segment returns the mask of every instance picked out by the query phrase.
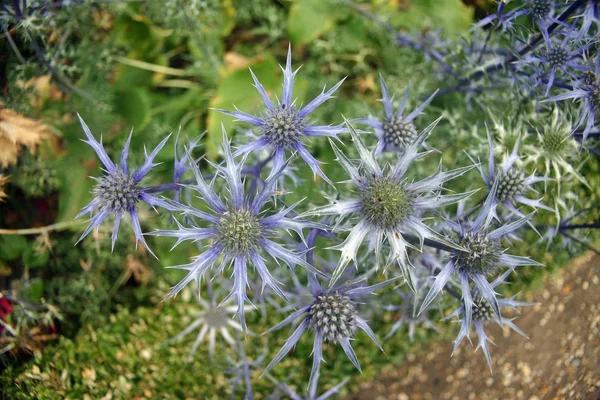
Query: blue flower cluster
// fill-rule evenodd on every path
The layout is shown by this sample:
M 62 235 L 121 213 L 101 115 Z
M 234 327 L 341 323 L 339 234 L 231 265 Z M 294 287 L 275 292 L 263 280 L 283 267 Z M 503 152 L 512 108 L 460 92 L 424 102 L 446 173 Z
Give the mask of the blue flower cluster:
M 339 346 L 359 371 L 361 367 L 350 341 L 362 329 L 378 347 L 383 348 L 367 321 L 368 315 L 379 311 L 362 307 L 377 291 L 393 284 L 392 305 L 379 305 L 381 310 L 400 311 L 403 317 L 390 328 L 394 335 L 404 323 L 410 325 L 410 337 L 417 323 L 438 329 L 430 319 L 432 311 L 443 307 L 439 293 L 446 292 L 456 299 L 457 309 L 446 318 L 457 318 L 461 325 L 455 347 L 474 329 L 491 370 L 492 366 L 485 326 L 492 321 L 523 334 L 502 310 L 530 304 L 503 297 L 496 290 L 517 267 L 542 265 L 526 256 L 509 254 L 513 243 L 525 230 L 540 231 L 531 219 L 538 210 L 557 212 L 556 208 L 542 203 L 544 196 L 528 197 L 551 180 L 549 171 L 541 177 L 525 168 L 529 160 L 522 156 L 521 132 L 503 162 L 497 162 L 497 143 L 487 127 L 488 151 L 487 170 L 475 156 L 471 164 L 449 170 L 440 166 L 433 174 L 417 176 L 414 165 L 437 152 L 424 142 L 434 134 L 440 119 L 423 125 L 421 114 L 436 98 L 453 91 L 475 93 L 489 80 L 493 86 L 532 93 L 540 100 L 540 114 L 550 102 L 555 119 L 546 132 L 537 132 L 541 145 L 536 153 L 583 180 L 567 161 L 568 151 L 585 149 L 595 132 L 600 106 L 600 59 L 597 54 L 598 4 L 594 1 L 527 0 L 516 7 L 501 0 L 496 13 L 476 24 L 473 31 L 488 30 L 484 43 L 467 47 L 464 66 L 437 35 L 420 40 L 401 33 L 396 42 L 423 52 L 433 62 L 439 62 L 448 76 L 449 87 L 432 93 L 417 107 L 410 110 L 408 88 L 395 112 L 393 95 L 381 77 L 382 116 L 365 116 L 331 125 L 318 125 L 309 117 L 321 104 L 332 99 L 344 79 L 302 107 L 293 96 L 294 79 L 299 70 L 293 70 L 291 47 L 284 68 L 282 97 L 274 102 L 253 72 L 249 71 L 263 103 L 263 112 L 257 115 L 238 110 L 218 110 L 254 127 L 256 139 L 232 149 L 227 132 L 222 133 L 222 163 L 208 162 L 211 173 L 202 171 L 193 153 L 199 141 L 188 142 L 182 155 L 176 153 L 173 182 L 157 186 L 142 186 L 168 136 L 146 157 L 142 166 L 133 172 L 128 165 L 129 139 L 117 163 L 113 162 L 80 118 L 87 140 L 104 165 L 104 175 L 97 180 L 92 199 L 79 215 L 94 214 L 81 239 L 107 219 L 114 219 L 113 244 L 123 215 L 130 216 L 136 239 L 149 249 L 140 225 L 138 207 L 162 208 L 173 215 L 174 227 L 145 233 L 152 236 L 175 238 L 175 246 L 186 241 L 196 242 L 200 253 L 187 264 L 169 267 L 185 271 L 185 275 L 166 297 L 174 297 L 193 281 L 197 287 L 228 271 L 233 271 L 222 287 L 228 291 L 218 306 L 211 289 L 197 320 L 176 339 L 200 327 L 194 350 L 209 331 L 211 354 L 218 331 L 232 347 L 240 345 L 226 332 L 229 327 L 242 334 L 248 332 L 246 313 L 252 305 L 276 305 L 285 318 L 268 333 L 294 324 L 290 337 L 263 372 L 266 376 L 307 334 L 313 336 L 312 371 L 308 381 L 310 398 L 315 398 L 324 345 Z M 314 178 L 337 196 L 320 204 L 285 204 L 285 192 L 299 189 L 298 179 L 292 188 L 284 178 L 300 160 L 312 170 Z M 332 168 L 338 167 L 349 185 L 340 185 L 329 179 L 307 146 L 310 139 L 325 136 L 336 158 Z M 525 43 L 507 52 L 492 40 L 525 34 L 517 27 L 518 18 L 532 18 Z M 468 190 L 450 191 L 449 182 L 478 170 L 482 178 Z M 562 123 L 559 100 L 576 99 L 575 123 Z M 186 200 L 181 191 L 195 192 L 201 203 Z M 284 384 L 278 388 L 294 398 L 300 398 Z M 235 314 L 240 323 L 226 320 L 227 312 Z M 172 191 L 171 199 L 154 195 Z M 317 243 L 318 237 L 330 245 L 326 248 Z M 355 123 L 373 131 L 355 130 Z M 475 71 L 461 77 L 456 71 Z M 183 174 L 192 174 L 193 180 L 183 180 Z M 464 68 L 470 64 L 486 67 Z M 290 269 L 279 269 L 281 262 Z

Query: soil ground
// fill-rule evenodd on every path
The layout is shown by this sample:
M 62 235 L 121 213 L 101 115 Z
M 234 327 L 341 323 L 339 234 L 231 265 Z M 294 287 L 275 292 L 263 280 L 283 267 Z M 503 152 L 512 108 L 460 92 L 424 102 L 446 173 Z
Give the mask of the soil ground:
M 600 255 L 588 255 L 576 260 L 573 264 L 549 278 L 541 291 L 524 294 L 518 299 L 539 303 L 534 306 L 521 308 L 521 313 L 515 323 L 529 336 L 529 340 L 505 328 L 496 325 L 486 327 L 487 333 L 497 346 L 491 345 L 493 373 L 489 371 L 481 350 L 475 352 L 468 342 L 463 343 L 458 351 L 451 357 L 453 343 L 446 341 L 435 343 L 417 355 L 411 355 L 405 363 L 385 370 L 377 380 L 364 382 L 358 392 L 347 400 L 380 399 L 405 400 L 470 399 L 474 400 L 501 399 L 520 400 L 571 399 L 600 400 Z

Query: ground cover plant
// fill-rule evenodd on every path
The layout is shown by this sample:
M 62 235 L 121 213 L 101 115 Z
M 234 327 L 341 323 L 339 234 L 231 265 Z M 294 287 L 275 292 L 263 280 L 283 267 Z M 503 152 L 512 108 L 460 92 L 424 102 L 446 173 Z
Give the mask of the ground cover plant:
M 168 1 L 164 2 L 20 1 L 0 6 L 2 61 L 0 119 L 0 352 L 3 364 L 2 391 L 10 398 L 116 397 L 300 398 L 325 399 L 353 390 L 360 374 L 373 377 L 381 365 L 400 362 L 409 351 L 423 351 L 437 337 L 453 337 L 456 347 L 474 345 L 494 373 L 494 351 L 486 330 L 495 323 L 526 337 L 518 326 L 517 312 L 528 305 L 517 294 L 579 253 L 598 250 L 600 66 L 598 34 L 600 7 L 592 0 L 458 1 L 311 1 Z

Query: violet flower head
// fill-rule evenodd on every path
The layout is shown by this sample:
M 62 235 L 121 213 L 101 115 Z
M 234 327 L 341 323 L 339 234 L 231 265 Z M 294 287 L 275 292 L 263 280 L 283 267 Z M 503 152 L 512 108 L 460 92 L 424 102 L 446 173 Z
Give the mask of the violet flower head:
M 383 103 L 386 117 L 382 120 L 371 118 L 357 119 L 356 122 L 362 124 L 367 125 L 375 129 L 375 134 L 379 141 L 374 154 L 378 156 L 385 151 L 393 151 L 401 153 L 404 151 L 405 147 L 411 144 L 417 139 L 419 135 L 413 121 L 430 104 L 437 92 L 435 92 L 419 107 L 407 115 L 403 115 L 405 110 L 409 92 L 409 88 L 407 88 L 400 106 L 398 110 L 394 114 L 393 107 L 393 94 L 390 98 L 388 88 L 382 76 L 380 76 L 380 81 L 383 99 L 379 100 Z
M 381 350 L 382 347 L 374 333 L 365 320 L 358 315 L 357 306 L 357 297 L 371 294 L 395 280 L 391 279 L 381 283 L 370 286 L 360 286 L 356 283 L 325 289 L 313 279 L 311 290 L 313 297 L 312 302 L 293 313 L 281 322 L 265 332 L 265 334 L 282 328 L 301 318 L 301 321 L 282 348 L 266 368 L 263 373 L 267 372 L 283 359 L 295 346 L 306 331 L 311 329 L 314 333 L 313 362 L 308 388 L 312 388 L 318 378 L 320 365 L 323 357 L 322 347 L 324 342 L 341 345 L 344 352 L 356 368 L 360 371 L 360 365 L 351 343 L 358 328 L 364 331 Z
M 596 62 L 595 71 L 587 74 L 585 79 L 579 82 L 579 86 L 572 91 L 549 98 L 544 102 L 560 101 L 570 99 L 581 99 L 583 102 L 581 111 L 576 125 L 578 127 L 585 124 L 583 131 L 583 137 L 582 144 L 586 140 L 593 127 L 596 125 L 596 121 L 600 118 L 600 55 L 598 55 Z
M 422 213 L 427 210 L 433 210 L 446 205 L 456 203 L 474 192 L 446 195 L 440 195 L 443 183 L 462 175 L 474 167 L 470 166 L 445 172 L 440 169 L 432 175 L 419 181 L 411 181 L 404 176 L 409 166 L 416 160 L 421 158 L 430 152 L 418 153 L 419 148 L 439 121 L 438 119 L 423 131 L 413 143 L 407 146 L 403 154 L 394 166 L 382 168 L 349 123 L 354 144 L 358 150 L 361 162 L 359 166 L 351 162 L 331 140 L 331 144 L 339 162 L 351 178 L 350 182 L 356 186 L 355 197 L 336 201 L 332 204 L 315 208 L 301 215 L 334 215 L 342 219 L 348 218 L 352 225 L 350 232 L 343 244 L 331 248 L 341 251 L 341 256 L 331 279 L 331 286 L 337 281 L 352 260 L 357 265 L 356 257 L 358 249 L 366 238 L 369 242 L 370 250 L 375 253 L 376 266 L 380 266 L 380 257 L 385 239 L 389 243 L 390 251 L 385 263 L 386 267 L 397 261 L 403 275 L 413 291 L 415 290 L 407 248 L 415 246 L 406 239 L 405 235 L 413 235 L 419 239 L 421 249 L 425 239 L 446 243 L 445 239 L 424 224 L 421 219 Z
M 537 192 L 530 186 L 536 183 L 552 180 L 551 178 L 535 176 L 535 172 L 528 177 L 517 165 L 516 162 L 519 158 L 518 154 L 521 138 L 520 133 L 517 139 L 512 151 L 510 155 L 501 166 L 496 166 L 494 145 L 492 136 L 486 125 L 489 150 L 488 171 L 486 175 L 483 170 L 480 164 L 474 162 L 490 192 L 493 186 L 497 181 L 497 188 L 495 192 L 494 204 L 500 204 L 514 214 L 524 218 L 524 214 L 515 207 L 517 203 L 535 208 L 541 208 L 553 212 L 553 209 L 541 203 L 541 198 L 536 200 L 525 197 L 525 194 L 529 191 Z M 490 211 L 495 213 L 495 207 Z
M 538 26 L 543 29 L 553 17 L 555 12 L 555 0 L 525 0 L 527 13 Z
M 174 209 L 163 200 L 149 194 L 149 188 L 139 185 L 142 180 L 156 164 L 152 162 L 170 136 L 164 138 L 150 154 L 144 149 L 146 155 L 144 163 L 131 174 L 127 161 L 132 133 L 132 130 L 120 156 L 119 163 L 114 163 L 107 154 L 102 144 L 102 139 L 99 143 L 94 137 L 82 118 L 78 114 L 79 120 L 87 138 L 84 142 L 88 144 L 94 149 L 104 168 L 105 175 L 100 178 L 92 178 L 99 183 L 92 189 L 93 197 L 92 201 L 81 210 L 75 219 L 87 214 L 91 215 L 97 210 L 99 211 L 90 219 L 91 223 L 83 233 L 77 243 L 87 236 L 93 229 L 97 227 L 108 217 L 112 215 L 115 219 L 112 234 L 112 249 L 116 241 L 121 219 L 124 214 L 129 214 L 132 224 L 136 239 L 153 255 L 143 236 L 137 212 L 138 203 L 142 201 L 154 208 L 158 206 L 170 210 Z
M 472 318 L 472 324 L 468 320 L 467 318 L 465 305 L 461 305 L 458 309 L 443 319 L 450 319 L 457 317 L 461 327 L 454 346 L 453 353 L 455 352 L 466 336 L 468 338 L 471 328 L 471 324 L 474 326 L 478 339 L 477 349 L 481 348 L 486 359 L 490 371 L 492 371 L 491 357 L 488 346 L 488 342 L 491 342 L 485 332 L 485 326 L 491 322 L 495 322 L 501 326 L 506 325 L 512 330 L 528 339 L 526 334 L 516 326 L 512 319 L 500 316 L 496 314 L 488 300 L 476 289 L 473 295 Z M 523 306 L 531 306 L 535 303 L 516 301 L 516 295 L 509 298 L 497 299 L 498 307 L 504 307 L 516 310 L 516 307 Z M 503 282 L 512 270 L 508 270 L 503 274 L 496 279 L 489 286 L 493 289 Z
M 419 313 L 423 312 L 433 301 L 455 274 L 458 279 L 461 288 L 467 326 L 471 323 L 474 307 L 470 283 L 473 282 L 475 288 L 488 303 L 496 315 L 500 318 L 500 307 L 494 290 L 488 281 L 486 276 L 499 272 L 502 266 L 506 266 L 510 272 L 517 267 L 529 265 L 540 266 L 541 264 L 527 257 L 508 255 L 502 247 L 501 241 L 503 237 L 509 237 L 512 233 L 526 224 L 534 214 L 532 213 L 511 223 L 506 223 L 495 229 L 490 231 L 490 227 L 496 205 L 495 198 L 498 185 L 496 180 L 475 221 L 447 222 L 448 226 L 458 237 L 457 244 L 464 250 L 451 250 L 448 262 L 437 275 L 421 306 Z
M 320 162 L 315 159 L 306 148 L 303 142 L 304 138 L 327 136 L 335 138 L 338 134 L 348 132 L 342 125 L 334 126 L 324 126 L 312 125 L 307 118 L 317 107 L 333 97 L 334 92 L 339 88 L 345 79 L 343 79 L 327 91 L 323 90 L 322 93 L 302 108 L 297 108 L 293 95 L 294 78 L 299 69 L 293 71 L 291 65 L 291 46 L 288 51 L 286 66 L 283 70 L 284 76 L 282 98 L 275 105 L 270 99 L 263 86 L 251 70 L 254 85 L 258 91 L 266 108 L 266 112 L 261 116 L 252 115 L 236 109 L 236 111 L 218 110 L 239 120 L 258 127 L 261 132 L 259 139 L 242 146 L 235 151 L 234 156 L 243 155 L 268 147 L 272 149 L 273 159 L 273 171 L 279 170 L 284 163 L 285 154 L 286 150 L 297 153 L 307 164 L 316 176 L 318 175 L 327 182 L 331 183 L 319 166 Z
M 292 211 L 295 205 L 286 208 L 273 215 L 266 215 L 263 209 L 273 195 L 277 179 L 283 172 L 285 164 L 267 180 L 255 196 L 245 195 L 244 183 L 242 179 L 242 168 L 244 160 L 239 164 L 235 162 L 226 133 L 223 129 L 223 148 L 225 156 L 225 164 L 213 166 L 217 169 L 217 177 L 223 178 L 227 182 L 229 198 L 225 203 L 214 189 L 213 182 L 207 183 L 195 162 L 191 164 L 196 183 L 186 187 L 199 193 L 211 212 L 200 211 L 190 206 L 175 203 L 175 209 L 185 215 L 194 217 L 202 221 L 202 226 L 187 228 L 178 223 L 178 230 L 158 230 L 147 234 L 152 235 L 177 238 L 176 246 L 184 241 L 212 241 L 205 251 L 188 264 L 170 267 L 187 271 L 186 277 L 173 287 L 166 299 L 174 296 L 193 280 L 199 286 L 202 278 L 220 259 L 219 273 L 228 265 L 233 265 L 233 288 L 224 301 L 234 295 L 237 300 L 238 309 L 236 315 L 240 318 L 242 329 L 246 329 L 244 314 L 244 303 L 249 302 L 246 291 L 248 284 L 248 263 L 252 264 L 258 272 L 264 286 L 268 286 L 282 298 L 286 297 L 269 271 L 261 254 L 261 249 L 275 260 L 281 260 L 291 268 L 298 264 L 314 274 L 322 274 L 300 256 L 285 248 L 271 239 L 276 229 L 293 230 L 302 237 L 302 229 L 321 225 L 298 219 L 290 219 L 286 216 Z M 188 160 L 193 160 L 188 152 Z

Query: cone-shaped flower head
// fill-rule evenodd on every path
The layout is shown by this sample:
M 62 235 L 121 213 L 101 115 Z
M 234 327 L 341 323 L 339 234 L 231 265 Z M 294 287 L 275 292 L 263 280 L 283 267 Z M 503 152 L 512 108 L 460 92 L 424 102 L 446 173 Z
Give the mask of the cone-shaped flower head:
M 127 162 L 132 131 L 121 154 L 119 163 L 114 163 L 107 154 L 102 144 L 102 140 L 99 142 L 95 139 L 90 130 L 79 115 L 79 120 L 87 138 L 85 142 L 94 149 L 104 167 L 105 175 L 100 178 L 93 178 L 99 183 L 92 189 L 93 200 L 81 210 L 76 219 L 86 214 L 92 215 L 94 211 L 99 210 L 91 219 L 91 223 L 79 238 L 78 242 L 88 235 L 94 228 L 98 226 L 109 216 L 114 216 L 114 227 L 112 233 L 112 249 L 115 244 L 121 219 L 124 214 L 129 214 L 137 241 L 141 242 L 148 251 L 153 254 L 143 237 L 137 211 L 139 201 L 149 204 L 153 208 L 157 206 L 171 210 L 171 206 L 161 199 L 151 195 L 147 187 L 140 185 L 141 181 L 156 164 L 152 162 L 168 139 L 169 135 L 148 155 L 146 151 L 146 157 L 142 166 L 131 174 Z
M 355 197 L 338 201 L 333 204 L 313 209 L 302 215 L 336 215 L 341 218 L 348 217 L 349 221 L 354 224 L 344 243 L 333 248 L 341 251 L 341 256 L 331 281 L 332 285 L 336 282 L 352 260 L 356 263 L 357 250 L 366 238 L 375 253 L 377 267 L 379 266 L 384 238 L 389 243 L 390 251 L 385 266 L 389 265 L 396 260 L 410 286 L 415 291 L 406 248 L 411 245 L 405 236 L 410 235 L 421 243 L 426 239 L 446 241 L 422 222 L 420 216 L 422 212 L 455 203 L 473 193 L 440 195 L 443 183 L 461 175 L 473 167 L 461 168 L 446 172 L 439 171 L 420 181 L 412 181 L 404 176 L 411 163 L 427 153 L 418 153 L 419 148 L 439 120 L 423 131 L 414 143 L 408 145 L 396 165 L 389 168 L 381 168 L 370 151 L 366 147 L 354 129 L 349 125 L 355 145 L 361 157 L 361 163 L 358 167 L 347 158 L 335 144 L 331 142 L 338 161 L 349 175 L 356 188 Z
M 551 180 L 551 178 L 535 176 L 535 172 L 527 177 L 524 172 L 516 163 L 519 159 L 518 153 L 521 139 L 519 134 L 511 153 L 507 158 L 502 165 L 496 167 L 494 144 L 492 136 L 486 125 L 489 149 L 488 170 L 487 175 L 483 170 L 479 163 L 477 167 L 490 192 L 493 185 L 497 183 L 494 200 L 496 204 L 500 204 L 514 214 L 523 218 L 524 214 L 515 207 L 520 204 L 536 208 L 541 208 L 550 211 L 554 211 L 553 209 L 541 203 L 542 198 L 536 200 L 525 197 L 526 193 L 530 191 L 536 192 L 531 186 L 536 183 Z M 495 211 L 494 207 L 491 211 Z
M 420 115 L 433 99 L 437 92 L 432 95 L 419 107 L 407 115 L 404 115 L 409 92 L 408 87 L 405 92 L 404 97 L 398 111 L 394 114 L 393 107 L 393 94 L 390 98 L 389 90 L 382 76 L 380 80 L 383 98 L 380 101 L 384 104 L 385 117 L 382 121 L 375 118 L 357 119 L 357 123 L 368 125 L 374 129 L 379 141 L 375 151 L 375 155 L 379 155 L 385 151 L 398 152 L 402 153 L 407 146 L 415 142 L 419 135 L 413 121 L 419 115 Z
M 212 242 L 205 251 L 188 264 L 171 267 L 187 271 L 187 276 L 174 286 L 167 298 L 174 296 L 193 280 L 199 285 L 204 274 L 220 260 L 219 272 L 228 264 L 232 264 L 234 281 L 232 290 L 226 298 L 236 296 L 238 309 L 237 314 L 245 331 L 244 303 L 249 301 L 246 292 L 248 284 L 248 262 L 253 265 L 262 279 L 263 287 L 268 286 L 281 297 L 285 299 L 284 294 L 269 271 L 261 254 L 266 253 L 276 260 L 281 260 L 291 268 L 296 265 L 300 265 L 314 274 L 320 274 L 314 267 L 306 262 L 303 258 L 273 241 L 271 237 L 276 229 L 293 230 L 302 236 L 302 228 L 321 227 L 321 225 L 297 219 L 286 218 L 296 205 L 291 206 L 272 215 L 266 215 L 263 209 L 273 195 L 278 177 L 284 172 L 285 164 L 272 176 L 254 196 L 246 195 L 241 175 L 244 160 L 239 164 L 235 162 L 226 133 L 223 129 L 223 148 L 225 156 L 224 165 L 213 165 L 217 170 L 217 179 L 222 178 L 227 182 L 229 197 L 228 201 L 223 201 L 213 188 L 213 183 L 207 183 L 194 161 L 191 166 L 197 183 L 187 186 L 198 193 L 211 212 L 200 211 L 192 207 L 177 203 L 173 203 L 176 210 L 181 211 L 184 215 L 197 218 L 202 221 L 202 226 L 189 228 L 179 225 L 179 230 L 158 230 L 148 234 L 178 238 L 175 246 L 186 240 L 197 241 L 208 240 Z M 188 155 L 189 161 L 194 159 Z
M 310 137 L 328 136 L 335 137 L 340 133 L 347 132 L 343 126 L 321 126 L 313 125 L 307 118 L 315 109 L 327 100 L 333 97 L 334 92 L 342 85 L 343 79 L 327 91 L 323 90 L 323 92 L 302 108 L 298 108 L 292 95 L 295 75 L 299 70 L 293 71 L 291 64 L 291 46 L 288 51 L 286 66 L 282 68 L 284 75 L 283 92 L 278 104 L 274 104 L 269 97 L 264 88 L 252 71 L 251 72 L 254 84 L 267 108 L 262 116 L 252 115 L 239 110 L 234 111 L 218 110 L 223 113 L 235 117 L 239 120 L 260 128 L 260 135 L 258 139 L 240 147 L 233 156 L 244 155 L 267 147 L 273 150 L 273 171 L 277 171 L 284 163 L 285 154 L 286 150 L 297 153 L 307 164 L 316 176 L 317 174 L 326 181 L 330 182 L 319 167 L 320 162 L 313 157 L 304 145 L 303 140 Z
M 491 372 L 492 369 L 491 358 L 489 350 L 488 342 L 491 342 L 487 336 L 484 327 L 491 322 L 495 322 L 501 326 L 506 325 L 512 330 L 527 338 L 526 334 L 515 325 L 512 319 L 500 316 L 495 311 L 489 300 L 487 300 L 477 288 L 473 293 L 472 308 L 472 321 L 470 322 L 467 315 L 465 305 L 461 305 L 458 309 L 444 319 L 458 318 L 461 327 L 455 343 L 453 352 L 455 352 L 466 336 L 467 338 L 473 324 L 478 338 L 477 350 L 481 347 Z M 510 298 L 497 299 L 497 306 L 500 308 L 506 307 L 514 310 L 520 306 L 530 306 L 535 304 L 533 303 L 516 301 L 514 296 Z M 489 284 L 492 290 L 502 283 L 512 271 L 508 270 Z
M 277 330 L 292 323 L 298 319 L 302 319 L 300 323 L 282 348 L 263 372 L 266 373 L 284 358 L 295 346 L 305 331 L 310 330 L 314 332 L 313 359 L 313 364 L 309 381 L 309 388 L 313 387 L 319 375 L 319 370 L 323 355 L 322 347 L 324 341 L 333 344 L 340 344 L 345 353 L 356 368 L 360 370 L 360 365 L 351 344 L 355 333 L 358 328 L 363 330 L 381 349 L 381 345 L 367 322 L 358 315 L 357 306 L 357 297 L 370 294 L 392 282 L 394 279 L 370 286 L 362 286 L 357 282 L 342 286 L 336 286 L 328 289 L 324 288 L 314 280 L 311 281 L 312 302 L 299 309 L 277 325 L 269 329 L 266 333 Z
M 429 306 L 455 274 L 458 278 L 461 289 L 467 323 L 471 323 L 474 307 L 473 297 L 470 282 L 474 283 L 475 289 L 489 304 L 497 317 L 501 317 L 496 294 L 488 281 L 488 276 L 500 271 L 503 265 L 508 267 L 508 271 L 513 271 L 517 266 L 532 265 L 542 265 L 527 257 L 508 255 L 502 247 L 501 239 L 526 225 L 534 213 L 532 213 L 511 223 L 506 223 L 494 230 L 490 229 L 492 219 L 495 214 L 493 210 L 496 206 L 495 200 L 498 181 L 493 186 L 475 221 L 450 222 L 446 223 L 458 238 L 456 243 L 463 250 L 451 250 L 448 262 L 437 275 L 420 308 L 420 314 Z

